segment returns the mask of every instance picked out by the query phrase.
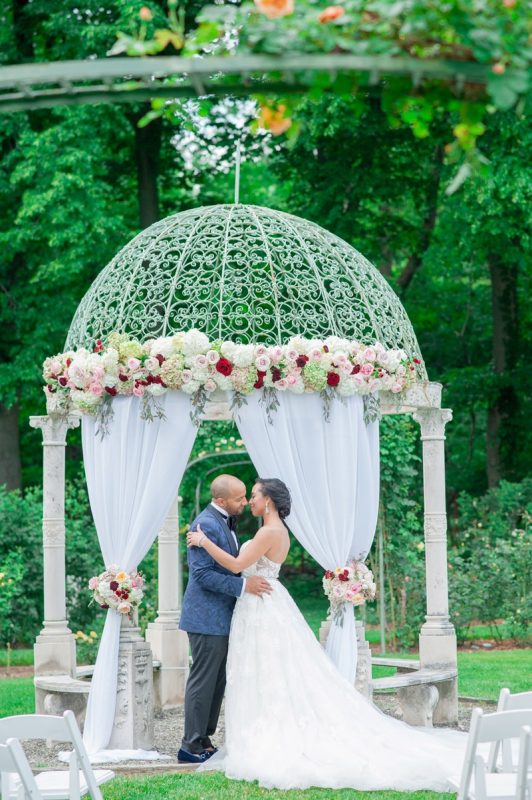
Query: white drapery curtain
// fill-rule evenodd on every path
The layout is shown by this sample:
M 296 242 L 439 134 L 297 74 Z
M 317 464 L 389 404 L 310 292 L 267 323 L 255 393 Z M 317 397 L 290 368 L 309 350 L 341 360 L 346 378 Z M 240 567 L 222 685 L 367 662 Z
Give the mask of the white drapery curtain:
M 98 424 L 93 417 L 84 416 L 82 423 L 83 455 L 90 502 L 105 566 L 116 564 L 126 571 L 134 570 L 145 556 L 157 535 L 176 495 L 196 436 L 196 428 L 190 418 L 191 405 L 189 395 L 172 391 L 158 398 L 166 418 L 147 421 L 141 419 L 141 400 L 136 397 L 118 397 L 113 400 L 113 415 L 108 432 L 102 439 L 96 432 Z M 108 610 L 90 689 L 84 732 L 84 742 L 92 759 L 106 748 L 110 740 L 115 715 L 119 642 L 121 615 L 113 610 Z
M 289 528 L 318 563 L 326 570 L 345 566 L 351 557 L 363 559 L 369 552 L 374 536 L 378 512 L 379 484 L 379 422 L 366 424 L 363 419 L 363 400 L 359 395 L 347 398 L 345 404 L 337 400 L 332 403 L 329 422 L 324 420 L 322 399 L 316 394 L 278 394 L 279 408 L 271 414 L 273 424 L 269 423 L 258 393 L 252 393 L 237 413 L 236 422 L 254 465 L 262 478 L 279 478 L 285 482 L 292 495 L 292 511 L 287 521 Z M 326 646 L 327 652 L 341 673 L 353 684 L 355 678 L 357 650 L 353 608 L 344 606 L 342 624 L 332 623 Z

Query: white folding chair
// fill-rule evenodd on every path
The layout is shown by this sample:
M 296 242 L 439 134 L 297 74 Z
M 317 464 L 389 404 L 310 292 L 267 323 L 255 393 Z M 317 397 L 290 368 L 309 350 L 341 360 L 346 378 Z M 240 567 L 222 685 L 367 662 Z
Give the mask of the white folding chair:
M 472 714 L 469 734 L 461 776 L 454 776 L 449 779 L 450 787 L 457 792 L 457 800 L 514 800 L 517 796 L 517 773 L 512 771 L 496 773 L 489 773 L 484 757 L 477 752 L 479 744 L 489 743 L 500 740 L 508 740 L 521 737 L 523 726 L 532 726 L 532 709 L 500 712 L 484 715 L 482 709 L 476 707 Z
M 532 800 L 532 777 L 529 772 L 529 769 L 532 757 L 532 736 L 530 726 L 523 726 L 520 741 L 520 748 L 517 772 L 517 787 L 516 800 Z
M 73 748 L 70 758 L 68 770 L 44 771 L 35 776 L 35 782 L 44 800 L 78 800 L 88 793 L 93 800 L 102 800 L 102 794 L 98 786 L 114 778 L 114 773 L 109 769 L 93 770 L 87 753 L 73 712 L 67 709 L 62 716 L 36 715 L 21 715 L 0 719 L 0 743 L 5 743 L 8 738 L 14 737 L 20 740 L 41 739 L 70 743 Z M 18 787 L 14 786 L 2 800 L 18 800 Z
M 20 800 L 42 800 L 42 796 L 38 788 L 26 757 L 21 745 L 17 739 L 10 738 L 5 745 L 0 745 L 0 754 L 1 798 L 8 797 L 13 787 L 17 786 L 16 792 L 13 796 Z
M 491 743 L 488 761 L 488 770 L 491 772 L 516 770 L 516 763 L 514 763 L 514 758 L 517 754 L 508 741 L 501 740 Z M 508 688 L 503 688 L 500 693 L 497 708 L 497 712 L 532 709 L 532 691 L 511 694 Z M 532 769 L 532 759 L 529 764 L 529 769 Z

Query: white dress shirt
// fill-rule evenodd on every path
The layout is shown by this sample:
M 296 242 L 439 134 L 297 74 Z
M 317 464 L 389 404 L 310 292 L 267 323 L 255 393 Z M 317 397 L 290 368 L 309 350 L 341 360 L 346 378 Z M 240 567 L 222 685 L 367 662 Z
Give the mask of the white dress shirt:
M 216 504 L 215 502 L 211 501 L 211 504 L 227 521 L 229 516 L 228 512 L 224 509 Z M 230 529 L 230 532 L 233 537 L 237 550 L 237 552 L 239 548 L 239 544 L 238 539 L 234 531 Z M 240 597 L 244 595 L 246 587 L 246 580 L 247 579 L 243 578 L 243 586 L 242 591 Z

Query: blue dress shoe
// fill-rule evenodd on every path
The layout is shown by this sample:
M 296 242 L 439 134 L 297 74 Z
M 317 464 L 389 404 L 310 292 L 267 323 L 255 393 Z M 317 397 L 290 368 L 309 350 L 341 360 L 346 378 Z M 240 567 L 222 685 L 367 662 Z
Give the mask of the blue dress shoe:
M 212 756 L 214 752 L 205 750 L 199 753 L 195 754 L 191 753 L 187 751 L 182 748 L 181 747 L 177 754 L 177 759 L 179 763 L 202 764 Z

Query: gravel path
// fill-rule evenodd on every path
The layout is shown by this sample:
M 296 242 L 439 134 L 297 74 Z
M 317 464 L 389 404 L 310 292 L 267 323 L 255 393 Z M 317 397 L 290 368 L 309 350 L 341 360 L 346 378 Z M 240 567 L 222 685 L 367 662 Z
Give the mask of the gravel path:
M 158 761 L 131 761 L 108 765 L 116 772 L 132 774 L 138 772 L 160 772 L 180 770 L 187 771 L 189 767 L 178 765 L 176 754 L 182 735 L 184 718 L 183 708 L 179 708 L 159 715 L 155 718 L 155 727 L 154 748 L 170 758 Z M 44 740 L 24 742 L 24 748 L 33 769 L 67 768 L 65 764 L 57 759 L 57 753 L 65 749 L 63 745 L 48 747 Z M 494 711 L 496 704 L 484 701 L 459 701 L 459 720 L 457 729 L 468 731 L 471 712 L 474 707 L 481 706 L 487 711 Z M 375 697 L 376 705 L 388 714 L 396 717 L 400 717 L 398 704 L 394 694 L 380 694 Z M 215 746 L 222 746 L 224 737 L 224 718 L 222 709 L 218 729 L 212 739 Z

